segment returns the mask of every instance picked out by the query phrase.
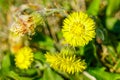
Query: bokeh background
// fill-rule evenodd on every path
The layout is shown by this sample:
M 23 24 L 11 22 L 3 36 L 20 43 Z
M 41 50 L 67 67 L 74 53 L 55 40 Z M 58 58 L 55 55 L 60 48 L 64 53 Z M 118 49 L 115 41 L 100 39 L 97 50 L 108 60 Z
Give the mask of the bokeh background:
M 0 80 L 119 80 L 120 78 L 120 0 L 0 0 Z M 55 71 L 51 68 L 47 66 L 45 62 L 45 58 L 44 54 L 48 51 L 52 52 L 59 51 L 63 47 L 62 42 L 63 38 L 62 35 L 61 30 L 63 23 L 62 23 L 64 19 L 69 13 L 76 11 L 81 11 L 85 12 L 93 18 L 96 24 L 96 37 L 94 40 L 84 47 L 77 47 L 76 49 L 78 54 L 83 58 L 84 58 L 87 64 L 87 69 L 82 73 L 78 75 L 72 76 L 58 72 Z M 12 44 L 13 43 L 9 41 L 9 31 L 10 27 L 14 21 L 14 16 L 19 12 L 23 13 L 25 12 L 29 12 L 31 9 L 33 11 L 39 11 L 44 14 L 43 19 L 43 24 L 38 25 L 38 26 L 35 32 L 35 35 L 31 36 L 30 39 L 26 40 L 26 39 L 23 40 L 24 44 L 28 44 L 28 42 L 30 46 L 33 50 L 35 54 L 34 55 L 34 62 L 29 70 L 21 70 L 15 67 L 14 58 L 14 57 L 11 50 L 10 44 Z M 30 9 L 30 10 L 25 10 L 26 6 Z

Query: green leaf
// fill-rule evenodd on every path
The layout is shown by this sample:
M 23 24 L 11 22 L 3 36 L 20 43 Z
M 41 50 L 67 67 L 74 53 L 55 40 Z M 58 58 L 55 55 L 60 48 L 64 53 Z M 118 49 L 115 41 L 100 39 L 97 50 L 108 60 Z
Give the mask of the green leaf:
M 9 72 L 11 63 L 10 60 L 10 54 L 6 54 L 3 59 L 2 61 L 2 65 L 1 66 L 2 72 L 3 74 L 7 74 Z
M 14 71 L 10 71 L 8 75 L 7 76 L 15 80 L 34 80 L 32 78 L 26 77 L 21 77 L 16 73 Z
M 45 62 L 45 57 L 43 53 L 41 52 L 37 52 L 34 54 L 34 58 L 37 60 L 41 60 L 39 61 Z
M 116 73 L 112 73 L 108 72 L 105 71 L 105 68 L 96 68 L 92 69 L 94 68 L 89 68 L 88 72 L 95 77 L 96 77 L 97 80 L 119 80 L 120 79 L 120 75 Z
M 85 46 L 84 51 L 85 56 L 85 60 L 87 64 L 87 66 L 91 66 L 90 65 L 94 60 L 94 63 L 97 63 L 93 65 L 99 64 L 98 63 L 96 59 L 96 55 L 95 57 L 94 53 L 95 55 L 94 51 L 94 47 L 92 43 L 89 43 L 89 44 Z
M 34 80 L 32 78 L 26 77 L 20 77 L 20 79 L 18 80 Z
M 117 53 L 119 53 L 120 55 L 120 41 L 117 46 Z
M 6 75 L 13 79 L 18 80 L 20 79 L 19 75 L 13 71 L 10 71 L 8 75 Z
M 41 49 L 41 50 L 45 50 L 46 52 L 46 50 L 51 51 L 55 51 L 54 44 L 54 43 L 53 39 L 48 36 L 47 36 L 40 32 L 36 32 L 34 36 L 32 36 L 32 40 L 29 42 L 32 44 L 37 44 L 35 45 Z
M 103 40 L 105 40 L 104 32 L 99 28 L 97 28 L 96 31 L 96 36 Z
M 48 36 L 45 36 L 45 40 L 43 41 L 39 41 L 39 46 L 44 49 L 46 49 L 50 51 L 55 51 L 54 47 L 54 43 L 52 39 Z
M 108 46 L 107 47 L 109 54 L 110 55 L 114 57 L 116 57 L 116 52 L 113 46 L 110 45 Z
M 56 73 L 49 68 L 45 69 L 43 76 L 43 80 L 64 80 L 61 76 Z
M 78 47 L 77 54 L 77 55 L 81 55 L 81 56 L 85 55 L 84 51 L 84 47 Z
M 36 69 L 27 69 L 25 72 L 26 75 L 31 76 L 37 73 Z
M 89 7 L 88 6 L 87 13 L 91 15 L 96 15 L 94 16 L 98 15 L 100 3 L 101 0 L 93 0 Z
M 106 27 L 111 31 L 115 32 L 116 33 L 120 33 L 120 29 L 119 24 L 120 26 L 120 20 L 117 19 L 113 17 L 108 17 L 106 20 Z
M 108 6 L 106 11 L 106 15 L 109 16 L 110 16 L 116 11 L 120 9 L 120 0 L 108 0 Z

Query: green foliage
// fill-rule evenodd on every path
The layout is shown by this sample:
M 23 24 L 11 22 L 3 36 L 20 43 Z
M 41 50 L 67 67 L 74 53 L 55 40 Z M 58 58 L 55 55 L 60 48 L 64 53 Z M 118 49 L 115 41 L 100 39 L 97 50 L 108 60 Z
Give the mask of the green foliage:
M 39 41 L 39 46 L 44 49 L 52 51 L 54 51 L 54 47 L 52 46 L 54 46 L 53 41 L 50 37 L 46 36 L 45 35 L 45 40 L 43 41 Z
M 107 17 L 108 16 L 112 16 L 113 14 L 114 13 L 120 9 L 120 0 L 114 0 L 116 1 L 112 0 L 108 0 L 108 6 L 106 12 Z
M 97 28 L 96 31 L 97 35 L 96 33 L 96 36 L 103 40 L 105 40 L 105 36 L 103 31 L 99 28 Z
M 117 51 L 119 55 L 120 53 L 120 43 L 119 41 L 117 48 Z
M 61 76 L 56 73 L 49 68 L 45 69 L 45 70 L 43 74 L 43 80 L 64 80 Z
M 99 12 L 100 1 L 102 0 L 93 0 L 89 7 L 88 6 L 87 12 L 88 14 L 97 16 Z
M 107 15 L 106 22 L 106 27 L 110 30 L 116 33 L 119 33 L 120 31 L 119 24 L 120 26 L 120 20 L 118 19 L 116 18 L 118 17 L 112 17 L 115 16 L 115 12 L 119 11 L 120 9 L 119 5 L 120 7 L 120 1 L 119 0 L 113 1 L 115 0 L 108 0 L 108 4 L 109 2 L 106 12 L 106 17 Z
M 119 80 L 120 78 L 119 74 L 111 73 L 110 73 L 106 71 L 105 72 L 105 68 L 93 68 L 95 69 L 90 68 L 88 71 L 91 75 L 96 76 L 96 79 L 99 80 Z
M 120 26 L 120 20 L 117 19 L 113 17 L 108 17 L 106 20 L 106 24 L 108 29 L 116 33 L 120 33 L 120 29 L 119 24 Z
M 43 53 L 41 52 L 37 52 L 34 54 L 34 58 L 37 60 L 41 60 L 39 61 L 45 62 L 45 57 Z
M 10 60 L 10 54 L 6 54 L 3 59 L 2 62 L 1 67 L 2 71 L 1 69 L 3 75 L 9 74 L 8 73 L 10 70 L 11 63 Z
M 70 0 L 26 0 L 0 0 L 0 80 L 91 80 L 91 77 L 93 77 L 97 80 L 120 80 L 120 0 Z M 63 44 L 63 36 L 61 30 L 63 23 L 64 18 L 66 18 L 70 13 L 76 11 L 83 11 L 88 13 L 91 18 L 93 18 L 96 24 L 96 37 L 84 47 L 69 47 L 69 45 Z M 46 59 L 44 54 L 46 54 L 46 52 L 59 52 L 62 48 L 66 48 L 66 47 L 71 49 L 72 50 L 76 51 L 75 54 L 77 58 L 79 58 L 84 59 L 87 65 L 87 70 L 86 68 L 85 72 L 89 73 L 89 77 L 83 73 L 77 73 L 73 75 L 68 74 L 60 71 L 56 71 L 50 67 L 50 65 L 46 63 Z M 34 23 L 37 25 L 32 25 L 30 20 L 28 20 L 29 24 L 31 28 L 29 29 L 34 29 L 31 27 L 36 26 L 35 33 L 36 34 L 27 36 L 29 35 L 22 36 L 22 37 L 21 41 L 19 41 L 19 38 L 14 37 L 16 38 L 15 42 L 13 42 L 10 38 L 9 40 L 10 34 L 9 27 L 10 27 L 13 22 L 14 24 L 14 18 L 24 14 L 24 15 L 28 15 L 32 12 L 34 12 L 30 15 L 34 16 Z M 33 50 L 34 56 L 34 60 L 32 64 L 29 68 L 30 69 L 24 70 L 19 69 L 15 66 L 14 55 L 16 54 L 12 54 L 12 53 L 11 49 L 16 49 L 24 46 L 28 46 Z M 19 22 L 20 23 L 21 23 L 23 27 L 24 28 L 26 24 L 27 20 L 26 22 L 22 22 L 21 18 Z M 16 42 L 21 42 L 22 44 L 23 45 L 13 47 L 13 45 L 18 43 Z M 10 47 L 12 43 L 13 48 Z

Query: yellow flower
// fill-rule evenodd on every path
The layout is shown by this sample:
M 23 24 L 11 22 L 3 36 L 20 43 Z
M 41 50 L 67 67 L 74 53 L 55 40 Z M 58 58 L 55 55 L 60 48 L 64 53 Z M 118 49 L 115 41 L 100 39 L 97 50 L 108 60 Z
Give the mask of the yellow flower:
M 86 14 L 82 12 L 74 12 L 68 16 L 69 17 L 65 19 L 63 23 L 63 30 L 62 28 L 63 35 L 64 39 L 65 37 L 65 42 L 73 46 L 83 46 L 87 44 L 88 44 L 88 42 L 92 40 L 93 37 L 94 39 L 95 35 L 95 24 L 93 20 Z
M 18 68 L 23 69 L 28 69 L 28 68 L 31 64 L 33 60 L 33 56 L 32 49 L 28 47 L 24 47 L 22 48 L 18 51 L 19 52 L 15 54 L 15 63 Z
M 45 54 L 46 60 L 50 65 L 51 67 L 57 70 L 58 70 L 69 73 L 69 74 L 73 74 L 78 72 L 82 72 L 85 68 L 86 70 L 86 63 L 80 59 L 77 59 L 75 55 L 70 52 L 69 54 L 69 51 L 65 50 L 63 50 L 59 53 L 55 54 L 51 54 L 49 53 Z

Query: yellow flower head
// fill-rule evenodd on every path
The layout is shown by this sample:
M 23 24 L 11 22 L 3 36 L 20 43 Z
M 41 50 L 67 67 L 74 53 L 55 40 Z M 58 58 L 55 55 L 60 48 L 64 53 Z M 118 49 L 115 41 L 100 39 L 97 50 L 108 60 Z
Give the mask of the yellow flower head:
M 51 67 L 57 70 L 58 70 L 69 73 L 69 74 L 73 74 L 78 72 L 82 72 L 85 68 L 86 70 L 86 63 L 80 59 L 77 59 L 75 55 L 73 54 L 70 53 L 72 52 L 68 53 L 70 52 L 66 50 L 62 50 L 60 53 L 56 54 L 51 54 L 49 53 L 45 54 L 46 60 L 50 65 Z
M 15 63 L 18 68 L 23 69 L 28 69 L 28 68 L 31 64 L 33 60 L 33 56 L 32 49 L 28 47 L 24 47 L 22 48 L 18 51 L 19 52 L 15 54 Z
M 94 39 L 95 35 L 95 24 L 93 20 L 86 14 L 82 12 L 74 12 L 68 16 L 69 17 L 65 19 L 63 23 L 63 30 L 62 28 L 63 35 L 64 39 L 65 37 L 65 42 L 73 46 L 85 46 L 83 45 L 88 44 L 88 42 L 92 40 L 93 37 Z

